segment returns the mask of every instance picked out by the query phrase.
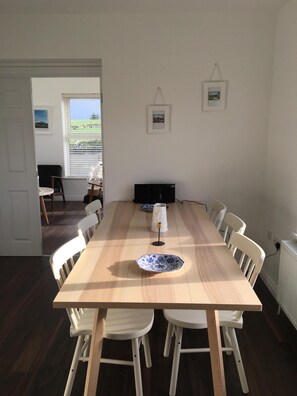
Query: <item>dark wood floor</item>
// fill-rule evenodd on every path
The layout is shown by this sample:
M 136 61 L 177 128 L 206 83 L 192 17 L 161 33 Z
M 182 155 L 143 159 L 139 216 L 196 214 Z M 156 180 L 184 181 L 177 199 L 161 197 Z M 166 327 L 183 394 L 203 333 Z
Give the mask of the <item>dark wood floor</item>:
M 49 220 L 49 224 L 47 225 L 44 218 L 41 216 L 42 229 L 43 251 L 43 255 L 50 255 L 61 245 L 77 235 L 76 226 L 79 220 L 83 218 L 86 214 L 84 209 L 86 205 L 79 201 L 71 202 L 66 202 L 65 204 L 61 201 L 56 201 L 54 207 L 54 212 L 51 211 L 50 200 L 45 200 L 46 207 Z
M 11 396 L 59 396 L 63 393 L 76 341 L 69 337 L 69 323 L 65 310 L 52 309 L 52 302 L 57 292 L 57 288 L 49 267 L 48 257 L 0 257 L 1 272 L 0 337 L 0 395 Z M 244 328 L 237 333 L 250 389 L 250 396 L 295 396 L 297 392 L 297 332 L 284 315 L 277 315 L 277 305 L 260 278 L 255 289 L 263 304 L 263 313 L 245 312 L 244 317 Z M 168 395 L 172 357 L 164 358 L 162 354 L 166 330 L 166 324 L 161 311 L 156 311 L 154 326 L 150 334 L 150 340 L 153 364 L 152 369 L 142 368 L 144 396 L 157 396 Z M 213 396 L 209 355 L 205 354 L 182 355 L 176 396 L 192 395 Z M 101 365 L 97 395 L 104 396 L 135 396 L 133 369 L 129 367 Z M 43 241 L 48 253 L 76 234 L 75 221 L 83 214 L 80 207 L 76 218 L 76 213 L 50 216 L 49 230 L 43 234 L 50 235 L 50 242 Z M 224 362 L 228 396 L 241 396 L 241 389 L 234 361 L 233 356 L 224 356 Z M 126 342 L 115 342 L 105 341 L 103 354 L 111 354 L 123 357 L 130 354 L 130 344 Z M 185 333 L 184 342 L 189 345 L 197 342 L 201 345 L 207 343 L 207 335 L 205 331 L 194 332 L 189 331 Z M 83 395 L 86 365 L 81 363 L 77 375 L 72 395 Z M 70 212 L 74 212 L 77 204 L 69 205 Z

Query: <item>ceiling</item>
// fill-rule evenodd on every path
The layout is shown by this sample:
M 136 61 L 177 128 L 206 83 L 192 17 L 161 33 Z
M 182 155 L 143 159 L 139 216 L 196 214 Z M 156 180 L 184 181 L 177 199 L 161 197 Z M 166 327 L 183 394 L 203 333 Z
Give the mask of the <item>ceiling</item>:
M 0 14 L 94 14 L 98 13 L 107 14 L 131 14 L 144 13 L 142 14 L 178 13 L 213 12 L 215 11 L 220 12 L 224 11 L 229 12 L 274 12 L 280 9 L 288 0 L 0 0 Z

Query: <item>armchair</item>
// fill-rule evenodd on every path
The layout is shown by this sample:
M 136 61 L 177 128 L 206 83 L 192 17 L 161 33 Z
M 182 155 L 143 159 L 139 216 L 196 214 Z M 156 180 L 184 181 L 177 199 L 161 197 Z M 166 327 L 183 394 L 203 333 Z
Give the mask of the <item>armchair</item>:
M 91 180 L 87 183 L 92 186 L 88 190 L 88 195 L 89 199 L 88 203 L 91 203 L 93 200 L 98 199 L 102 202 L 100 203 L 103 204 L 103 199 L 102 190 L 103 192 L 102 184 L 102 180 L 100 181 L 95 180 Z
M 63 199 L 64 204 L 65 202 L 65 197 L 63 185 L 62 180 L 62 167 L 59 165 L 38 165 L 39 185 L 42 187 L 49 187 L 55 190 L 51 197 L 51 210 L 54 211 L 54 197 L 60 195 Z

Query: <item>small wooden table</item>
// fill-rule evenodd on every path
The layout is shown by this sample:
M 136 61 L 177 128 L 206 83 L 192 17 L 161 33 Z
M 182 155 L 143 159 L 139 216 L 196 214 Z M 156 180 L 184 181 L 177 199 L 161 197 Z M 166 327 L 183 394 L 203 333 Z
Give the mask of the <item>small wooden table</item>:
M 98 309 L 94 324 L 85 389 L 85 395 L 95 395 L 99 371 L 106 314 L 108 308 L 206 309 L 214 391 L 215 396 L 226 396 L 226 391 L 218 314 L 218 310 L 239 310 L 260 311 L 262 306 L 254 291 L 242 272 L 204 208 L 194 203 L 170 203 L 167 211 L 168 231 L 161 234 L 161 239 L 165 242 L 165 246 L 153 246 L 152 242 L 156 240 L 158 234 L 151 231 L 151 214 L 142 210 L 140 205 L 129 202 L 115 202 L 107 206 L 104 217 L 98 228 L 56 297 L 53 304 L 55 308 L 77 307 Z M 154 274 L 141 270 L 136 263 L 136 259 L 147 253 L 158 253 L 178 255 L 184 262 L 183 268 L 175 272 Z
M 44 200 L 44 196 L 49 196 L 53 194 L 54 193 L 54 189 L 53 188 L 43 187 L 39 187 L 39 194 L 41 210 L 47 224 L 49 224 L 49 222 L 46 209 Z

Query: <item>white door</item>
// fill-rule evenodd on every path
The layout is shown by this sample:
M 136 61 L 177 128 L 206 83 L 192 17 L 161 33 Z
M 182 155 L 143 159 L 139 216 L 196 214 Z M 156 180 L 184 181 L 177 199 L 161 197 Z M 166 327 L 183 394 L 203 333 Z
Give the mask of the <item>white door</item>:
M 31 90 L 31 78 L 0 78 L 0 255 L 17 256 L 41 255 L 41 235 L 40 212 L 36 171 L 33 122 L 32 115 Z

